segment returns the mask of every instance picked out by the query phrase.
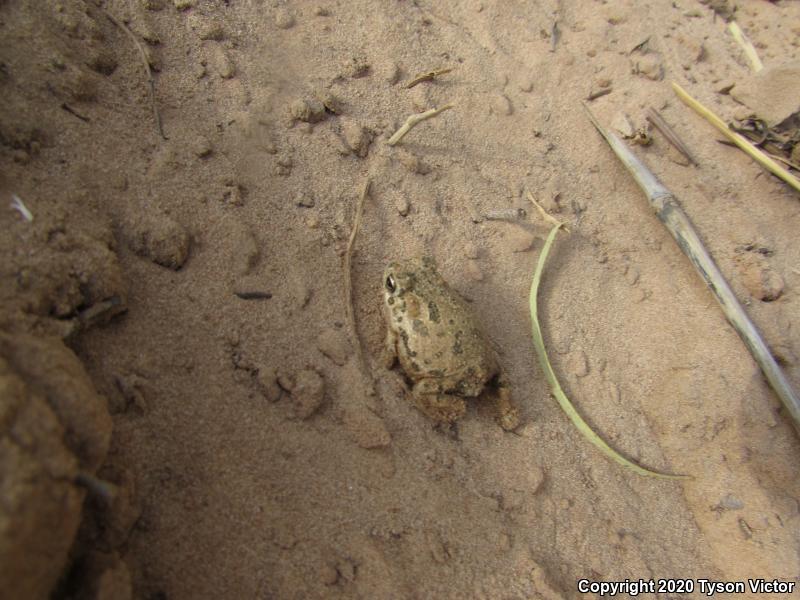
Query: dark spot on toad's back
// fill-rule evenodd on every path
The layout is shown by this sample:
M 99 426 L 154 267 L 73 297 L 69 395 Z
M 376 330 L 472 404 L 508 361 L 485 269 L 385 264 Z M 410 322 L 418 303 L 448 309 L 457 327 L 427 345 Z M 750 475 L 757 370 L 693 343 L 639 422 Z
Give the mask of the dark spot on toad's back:
M 429 332 L 427 327 L 424 322 L 419 319 L 414 319 L 412 326 L 414 332 L 422 336 L 428 336 Z
M 440 322 L 440 315 L 438 307 L 434 301 L 430 301 L 428 305 L 429 314 L 429 318 L 431 322 L 438 323 Z

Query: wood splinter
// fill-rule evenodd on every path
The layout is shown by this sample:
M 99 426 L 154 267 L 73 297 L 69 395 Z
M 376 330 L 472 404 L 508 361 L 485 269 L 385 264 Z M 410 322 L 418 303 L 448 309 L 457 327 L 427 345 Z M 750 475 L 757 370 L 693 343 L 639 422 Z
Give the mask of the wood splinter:
M 666 137 L 667 140 L 693 165 L 697 166 L 697 162 L 687 147 L 663 118 L 654 108 L 649 107 L 646 116 L 647 120 Z
M 406 85 L 406 89 L 410 89 L 414 87 L 420 83 L 427 81 L 431 81 L 437 77 L 444 74 L 451 72 L 453 69 L 449 67 L 430 71 L 416 76 Z

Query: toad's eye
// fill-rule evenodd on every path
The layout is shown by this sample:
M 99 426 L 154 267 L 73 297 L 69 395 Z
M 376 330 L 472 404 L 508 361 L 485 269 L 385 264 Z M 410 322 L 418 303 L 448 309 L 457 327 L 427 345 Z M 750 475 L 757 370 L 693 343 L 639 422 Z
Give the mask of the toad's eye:
M 385 286 L 388 292 L 393 293 L 395 292 L 397 288 L 395 279 L 390 275 L 389 274 L 386 278 L 385 282 Z

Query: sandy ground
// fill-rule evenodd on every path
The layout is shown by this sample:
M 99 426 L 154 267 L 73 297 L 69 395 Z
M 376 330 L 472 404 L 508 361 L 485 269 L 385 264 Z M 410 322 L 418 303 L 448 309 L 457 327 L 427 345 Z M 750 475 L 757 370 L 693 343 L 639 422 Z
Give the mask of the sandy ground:
M 580 102 L 604 87 L 612 90 L 589 104 L 607 126 L 624 114 L 641 127 L 647 106 L 658 108 L 696 155 L 699 167 L 690 167 L 659 133 L 637 152 L 677 196 L 796 386 L 800 387 L 798 196 L 737 150 L 717 143 L 717 133 L 676 99 L 668 83 L 675 80 L 728 120 L 743 110 L 725 91 L 750 73 L 744 56 L 708 3 L 687 0 L 494 2 L 490 1 L 294 2 L 171 0 L 36 3 L 0 1 L 0 130 L 1 376 L 8 395 L 3 411 L 3 551 L 20 559 L 0 572 L 19 597 L 45 597 L 56 584 L 63 596 L 148 598 L 578 598 L 577 579 L 677 578 L 800 580 L 799 440 L 754 362 L 708 291 L 587 119 Z M 408 400 L 403 374 L 382 368 L 381 273 L 388 260 L 432 254 L 445 278 L 468 299 L 496 346 L 524 423 L 514 434 L 500 429 L 488 404 L 476 401 L 452 432 L 434 427 Z M 579 435 L 550 396 L 533 353 L 527 298 L 532 272 L 548 228 L 526 197 L 528 192 L 572 231 L 557 240 L 541 291 L 542 322 L 556 372 L 588 421 L 615 447 L 649 467 L 695 476 L 685 483 L 642 478 L 607 460 Z M 728 2 L 767 66 L 799 58 L 800 2 Z M 355 338 L 344 305 L 342 262 L 359 194 L 367 178 L 373 183 L 352 258 Z M 447 104 L 455 107 L 419 125 L 395 148 L 385 142 L 409 114 Z M 149 59 L 165 137 L 158 134 L 140 54 L 133 40 L 104 13 L 127 25 Z M 110 501 L 70 483 L 81 472 L 117 485 Z M 418 73 L 449 66 L 453 71 L 407 90 L 404 84 Z M 14 193 L 31 209 L 32 223 L 6 207 Z M 527 211 L 516 223 L 491 217 Z

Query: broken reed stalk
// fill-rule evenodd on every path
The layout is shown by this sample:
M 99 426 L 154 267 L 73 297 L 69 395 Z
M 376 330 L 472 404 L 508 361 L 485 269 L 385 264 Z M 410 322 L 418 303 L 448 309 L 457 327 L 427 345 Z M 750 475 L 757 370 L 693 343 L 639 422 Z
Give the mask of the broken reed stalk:
M 436 116 L 444 111 L 454 107 L 454 104 L 447 104 L 439 108 L 435 108 L 422 113 L 414 114 L 408 117 L 404 124 L 395 132 L 387 142 L 387 146 L 393 146 L 400 142 L 403 138 L 414 126 L 423 121 Z
M 728 25 L 728 29 L 736 41 L 742 48 L 750 63 L 751 67 L 754 72 L 758 72 L 763 69 L 763 65 L 752 43 L 746 35 L 735 21 L 731 21 Z
M 368 176 L 365 182 L 357 203 L 353 224 L 343 260 L 343 273 L 345 304 L 345 308 L 349 324 L 354 340 L 355 351 L 359 362 L 359 367 L 366 373 L 366 367 L 356 325 L 352 295 L 351 266 L 353 250 L 356 237 L 359 230 L 363 212 L 363 208 L 366 198 L 369 194 L 371 182 Z
M 105 10 L 101 8 L 108 18 L 114 25 L 127 34 L 136 47 L 141 57 L 144 68 L 148 81 L 150 102 L 159 133 L 164 140 L 168 139 L 164 133 L 160 114 L 157 107 L 155 95 L 155 83 L 146 52 L 135 35 L 125 24 L 118 20 Z
M 644 192 L 659 219 L 669 231 L 714 294 L 729 322 L 739 334 L 773 389 L 788 411 L 796 428 L 800 434 L 800 399 L 795 393 L 762 337 L 735 296 L 727 282 L 702 242 L 688 217 L 684 212 L 671 192 L 664 187 L 652 173 L 615 134 L 602 128 L 584 103 L 584 106 L 591 121 Z
M 789 172 L 742 136 L 730 130 L 720 118 L 689 94 L 678 83 L 672 82 L 672 86 L 675 92 L 681 100 L 701 116 L 707 120 L 724 135 L 763 167 L 784 181 L 800 193 L 800 181 Z
M 658 111 L 650 106 L 647 111 L 646 117 L 649 122 L 664 135 L 664 136 L 691 164 L 697 166 L 697 162 L 687 147 L 663 118 Z

